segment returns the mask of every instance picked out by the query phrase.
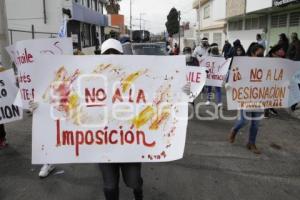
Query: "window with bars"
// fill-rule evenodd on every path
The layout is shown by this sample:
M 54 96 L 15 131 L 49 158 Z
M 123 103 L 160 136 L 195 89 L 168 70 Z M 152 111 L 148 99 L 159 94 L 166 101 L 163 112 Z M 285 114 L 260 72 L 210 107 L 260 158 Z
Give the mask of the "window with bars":
M 271 18 L 271 28 L 287 27 L 287 14 L 284 14 L 280 15 L 273 15 Z
M 243 20 L 241 20 L 237 21 L 229 22 L 229 27 L 228 25 L 229 30 L 233 31 L 238 30 L 242 30 L 243 28 Z
M 220 49 L 222 42 L 222 33 L 213 33 L 213 43 L 217 43 Z
M 259 28 L 262 29 L 269 27 L 268 26 L 268 17 L 266 16 L 260 16 L 259 19 Z
M 294 12 L 296 13 L 291 13 L 290 16 L 289 22 L 289 26 L 293 27 L 298 26 L 300 26 L 300 12 Z
M 266 16 L 260 16 L 262 17 L 258 17 L 250 18 L 246 19 L 245 26 L 245 30 L 261 29 L 266 28 L 267 28 L 267 25 L 268 21 Z

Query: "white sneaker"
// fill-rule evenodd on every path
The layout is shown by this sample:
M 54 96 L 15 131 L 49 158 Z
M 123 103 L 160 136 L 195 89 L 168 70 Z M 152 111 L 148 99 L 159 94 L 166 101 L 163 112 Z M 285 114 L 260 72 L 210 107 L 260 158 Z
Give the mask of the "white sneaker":
M 207 105 L 207 106 L 211 104 L 210 101 L 208 101 L 204 104 L 206 105 Z
M 45 178 L 56 168 L 52 165 L 48 164 L 44 164 L 41 169 L 39 173 L 39 177 L 41 178 Z
M 222 107 L 222 105 L 224 104 L 221 103 L 217 104 L 218 108 Z

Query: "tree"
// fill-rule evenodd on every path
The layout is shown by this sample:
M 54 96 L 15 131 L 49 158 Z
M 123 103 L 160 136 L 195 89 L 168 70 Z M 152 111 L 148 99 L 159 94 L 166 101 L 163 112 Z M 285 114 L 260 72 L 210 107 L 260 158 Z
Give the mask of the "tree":
M 120 0 L 109 0 L 107 4 L 105 6 L 108 14 L 119 14 L 120 8 L 120 6 L 118 2 L 122 1 Z
M 166 25 L 167 31 L 170 36 L 171 36 L 178 33 L 179 31 L 179 13 L 176 8 L 172 8 L 169 13 L 167 17 L 167 21 L 165 25 Z

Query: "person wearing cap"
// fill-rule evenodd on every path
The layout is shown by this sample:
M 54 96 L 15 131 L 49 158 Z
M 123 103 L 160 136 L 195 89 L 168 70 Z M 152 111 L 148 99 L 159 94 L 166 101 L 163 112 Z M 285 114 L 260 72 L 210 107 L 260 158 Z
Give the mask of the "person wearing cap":
M 103 188 L 106 200 L 119 200 L 119 182 L 120 170 L 122 173 L 123 179 L 125 183 L 129 188 L 133 189 L 135 200 L 143 200 L 143 180 L 141 174 L 142 163 L 100 163 L 99 166 L 102 173 L 104 184 L 104 188 Z M 108 39 L 102 44 L 101 51 L 101 55 L 123 55 L 123 49 L 121 44 L 118 40 L 112 39 Z M 182 89 L 188 96 L 190 93 L 190 85 L 188 82 Z
M 102 173 L 104 186 L 103 189 L 106 200 L 119 200 L 119 184 L 120 170 L 122 173 L 123 179 L 125 183 L 129 188 L 133 189 L 135 200 L 143 200 L 143 180 L 141 174 L 141 167 L 142 167 L 141 163 L 100 163 L 99 166 Z M 123 54 L 123 49 L 121 44 L 118 40 L 112 39 L 108 39 L 102 44 L 101 49 L 101 55 L 119 55 Z
M 201 42 L 201 46 L 196 47 L 193 53 L 193 56 L 197 58 L 198 57 L 204 57 L 208 56 L 209 45 L 208 38 L 204 37 L 205 38 L 202 38 Z

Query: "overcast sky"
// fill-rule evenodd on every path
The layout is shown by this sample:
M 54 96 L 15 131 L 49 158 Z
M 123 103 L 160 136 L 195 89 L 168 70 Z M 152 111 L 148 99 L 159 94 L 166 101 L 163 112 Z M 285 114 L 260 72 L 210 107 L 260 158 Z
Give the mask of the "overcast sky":
M 139 29 L 139 20 L 134 20 L 139 18 L 141 13 L 146 13 L 141 17 L 146 20 L 145 25 L 146 29 L 154 33 L 159 33 L 165 30 L 165 26 L 166 18 L 171 8 L 174 7 L 182 12 L 182 21 L 190 21 L 192 25 L 196 23 L 196 12 L 192 8 L 192 4 L 193 0 L 132 0 L 132 5 L 133 25 L 135 25 L 132 29 Z M 130 16 L 130 0 L 122 0 L 120 3 L 121 9 L 120 14 L 125 15 L 125 24 L 129 26 Z

